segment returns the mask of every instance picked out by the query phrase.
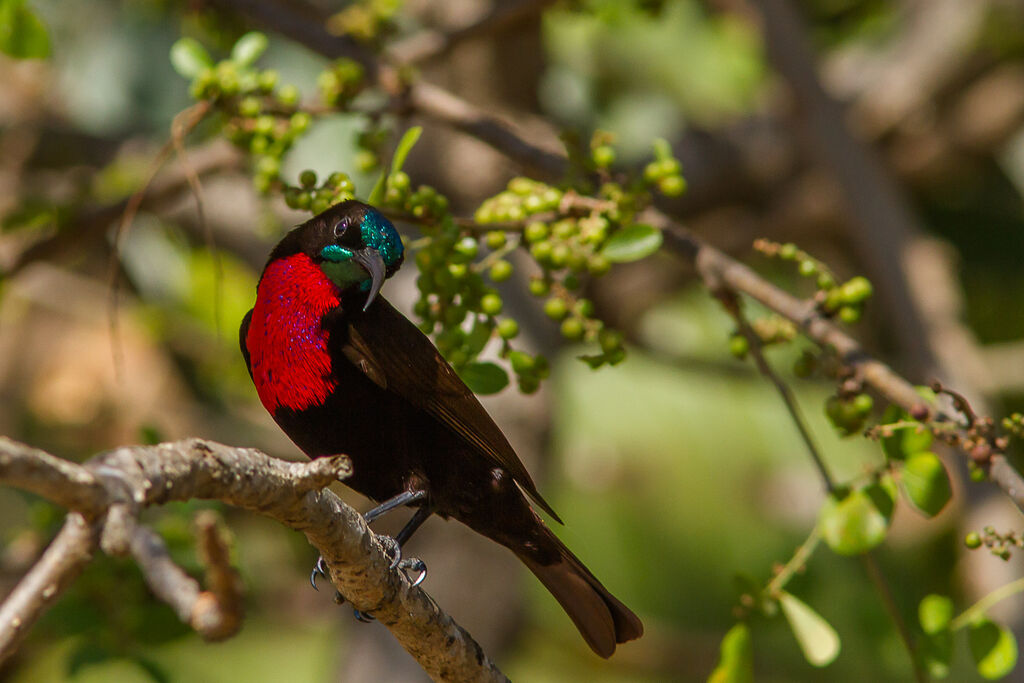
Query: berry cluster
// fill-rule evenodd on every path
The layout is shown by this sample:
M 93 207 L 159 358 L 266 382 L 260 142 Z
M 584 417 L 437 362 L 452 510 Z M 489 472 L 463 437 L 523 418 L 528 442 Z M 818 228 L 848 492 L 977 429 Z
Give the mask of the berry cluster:
M 1003 534 L 998 533 L 993 526 L 985 526 L 981 534 L 973 531 L 968 533 L 965 538 L 965 545 L 970 549 L 977 549 L 983 545 L 989 549 L 992 554 L 1004 560 L 1009 560 L 1011 556 L 1011 548 L 1024 548 L 1024 538 L 1012 530 Z
M 821 311 L 826 315 L 836 317 L 842 322 L 850 324 L 860 321 L 865 303 L 872 296 L 873 288 L 869 280 L 861 276 L 856 276 L 843 283 L 838 283 L 834 275 L 826 265 L 791 243 L 780 244 L 766 240 L 758 240 L 754 245 L 757 250 L 768 256 L 797 263 L 798 272 L 801 276 L 814 279 L 818 290 L 815 298 Z
M 849 393 L 851 394 L 834 395 L 828 398 L 825 405 L 826 416 L 841 435 L 846 436 L 856 434 L 862 430 L 866 420 L 873 410 L 874 402 L 871 396 L 865 393 Z
M 284 186 L 284 197 L 288 207 L 299 210 L 308 210 L 315 214 L 320 213 L 336 203 L 354 198 L 355 187 L 348 175 L 340 172 L 331 173 L 321 185 L 317 184 L 317 175 L 313 170 L 307 169 L 300 173 L 298 186 Z
M 1020 413 L 1014 413 L 1002 419 L 1002 427 L 1010 434 L 1020 439 L 1024 439 L 1024 416 Z

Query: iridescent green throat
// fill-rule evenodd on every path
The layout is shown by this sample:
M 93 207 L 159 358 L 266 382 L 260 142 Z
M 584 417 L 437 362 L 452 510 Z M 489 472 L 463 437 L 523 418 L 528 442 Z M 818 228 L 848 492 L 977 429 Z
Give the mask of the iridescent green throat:
M 321 256 L 324 260 L 321 264 L 321 268 L 326 275 L 338 288 L 344 290 L 358 284 L 364 289 L 368 288 L 371 283 L 370 277 L 366 270 L 356 262 L 352 260 L 353 254 L 351 250 L 335 245 L 328 245 L 321 250 Z

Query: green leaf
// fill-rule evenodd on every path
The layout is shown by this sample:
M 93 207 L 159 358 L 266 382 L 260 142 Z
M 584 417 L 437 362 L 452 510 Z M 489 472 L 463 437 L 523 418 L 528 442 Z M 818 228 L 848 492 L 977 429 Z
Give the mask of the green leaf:
M 896 429 L 892 436 L 881 438 L 881 447 L 889 460 L 902 460 L 914 453 L 928 450 L 934 438 L 929 430 L 922 428 L 919 432 L 917 427 L 909 426 L 904 428 Z M 881 424 L 890 424 L 903 421 L 911 421 L 908 414 L 897 405 L 891 403 L 884 413 Z M 915 421 L 915 425 L 920 424 Z
M 390 173 L 394 174 L 401 171 L 407 157 L 413 147 L 417 142 L 422 132 L 422 126 L 415 126 L 408 129 L 403 135 L 397 146 L 393 156 Z
M 376 182 L 367 200 L 369 204 L 376 205 L 383 199 L 386 184 L 387 175 L 398 173 L 402 168 L 409 153 L 418 140 L 422 132 L 422 127 L 415 126 L 406 130 L 399 142 L 394 153 L 390 169 L 383 169 Z
M 708 679 L 708 683 L 753 683 L 754 679 L 753 662 L 753 653 L 750 632 L 748 625 L 744 623 L 738 623 L 729 630 L 722 641 L 720 649 L 721 653 L 719 663 Z
M 51 44 L 46 27 L 36 14 L 26 6 L 24 0 L 0 0 L 0 50 L 12 57 L 22 59 L 40 59 L 48 57 L 51 52 Z
M 602 251 L 602 255 L 611 262 L 630 262 L 639 260 L 656 252 L 661 246 L 663 239 L 661 231 L 649 225 L 643 224 L 632 224 L 618 231 L 608 240 Z
M 188 37 L 180 39 L 173 44 L 170 53 L 170 60 L 174 69 L 182 76 L 189 79 L 193 79 L 205 70 L 213 66 L 212 60 L 206 49 L 197 41 Z
M 831 495 L 824 504 L 820 513 L 818 525 L 823 538 L 833 551 L 842 555 L 855 555 L 864 553 L 883 542 L 886 536 L 893 509 L 893 501 L 886 489 L 880 485 L 874 484 L 863 489 L 855 490 L 841 500 Z
M 465 365 L 458 374 L 474 393 L 483 395 L 497 393 L 510 383 L 507 372 L 501 367 L 491 362 L 473 362 Z
M 946 678 L 949 674 L 953 648 L 953 633 L 947 629 L 932 635 L 924 635 L 919 641 L 919 649 L 918 654 L 931 677 L 938 678 Z
M 968 637 L 969 646 L 979 674 L 983 677 L 992 680 L 1004 677 L 1012 671 L 1016 664 L 1018 653 L 1017 643 L 1012 633 L 1007 629 L 986 618 L 984 618 L 971 625 Z
M 920 452 L 914 454 L 907 459 L 902 471 L 902 481 L 905 494 L 912 504 L 925 515 L 932 517 L 940 512 L 952 496 L 951 485 L 946 471 L 940 459 L 933 452 Z
M 784 590 L 779 598 L 782 610 L 808 662 L 814 666 L 822 667 L 828 665 L 838 656 L 840 649 L 840 638 L 831 625 L 809 606 Z
M 948 628 L 953 616 L 954 605 L 950 597 L 934 594 L 928 594 L 918 605 L 919 621 L 923 630 L 927 634 L 934 635 Z
M 265 34 L 256 31 L 252 31 L 245 34 L 236 41 L 231 51 L 231 60 L 242 66 L 246 66 L 250 65 L 258 59 L 265 51 L 268 45 L 268 40 Z

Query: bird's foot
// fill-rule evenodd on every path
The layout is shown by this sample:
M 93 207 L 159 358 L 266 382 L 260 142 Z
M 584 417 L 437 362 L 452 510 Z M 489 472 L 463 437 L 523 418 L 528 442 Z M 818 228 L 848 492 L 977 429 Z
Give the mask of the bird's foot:
M 379 540 L 383 547 L 386 555 L 391 558 L 390 568 L 394 569 L 398 566 L 402 559 L 402 551 L 399 542 L 393 537 L 385 535 L 376 535 L 377 539 Z
M 400 560 L 396 566 L 403 574 L 407 580 L 411 583 L 412 587 L 417 587 L 424 581 L 427 575 L 427 565 L 420 558 L 406 558 Z M 408 571 L 413 571 L 418 573 L 415 579 L 409 577 Z
M 316 582 L 318 577 L 329 578 L 326 564 L 322 556 L 319 556 L 311 572 L 310 578 L 310 582 L 314 590 L 319 590 Z
M 427 567 L 425 563 L 418 558 L 403 558 L 401 546 L 399 541 L 392 537 L 378 534 L 378 538 L 384 547 L 386 553 L 391 559 L 390 568 L 402 571 L 408 581 L 415 587 L 421 584 L 426 577 L 427 573 Z M 416 578 L 410 578 L 408 571 L 412 571 L 417 573 Z

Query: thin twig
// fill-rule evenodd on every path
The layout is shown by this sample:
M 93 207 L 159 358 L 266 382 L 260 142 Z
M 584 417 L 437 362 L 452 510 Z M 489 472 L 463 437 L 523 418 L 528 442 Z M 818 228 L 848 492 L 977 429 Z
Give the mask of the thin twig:
M 89 522 L 79 513 L 73 512 L 67 515 L 64 526 L 40 558 L 0 605 L 0 665 L 13 655 L 33 625 L 67 588 L 91 560 L 99 542 L 99 526 Z

